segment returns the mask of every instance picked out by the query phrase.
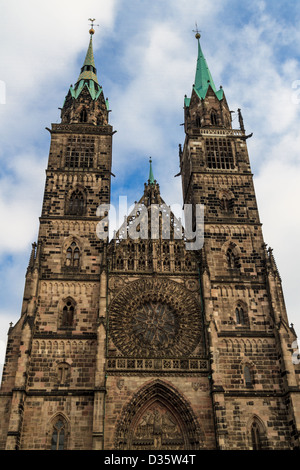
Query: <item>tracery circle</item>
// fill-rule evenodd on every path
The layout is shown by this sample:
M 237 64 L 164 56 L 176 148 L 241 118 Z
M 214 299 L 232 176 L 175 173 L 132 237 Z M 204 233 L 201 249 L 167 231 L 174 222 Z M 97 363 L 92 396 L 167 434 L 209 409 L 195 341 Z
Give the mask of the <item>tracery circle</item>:
M 180 357 L 191 353 L 199 343 L 201 335 L 201 322 L 200 307 L 194 295 L 176 282 L 163 279 L 140 279 L 140 280 L 129 283 L 115 296 L 110 305 L 109 312 L 109 327 L 110 335 L 115 345 L 123 355 L 134 357 L 162 357 L 173 356 Z
M 132 331 L 139 340 L 144 342 L 150 347 L 162 347 L 160 346 L 168 347 L 172 342 L 176 336 L 177 330 L 176 314 L 168 305 L 157 302 L 149 302 L 140 306 L 137 310 L 135 318 L 133 320 L 133 324 Z

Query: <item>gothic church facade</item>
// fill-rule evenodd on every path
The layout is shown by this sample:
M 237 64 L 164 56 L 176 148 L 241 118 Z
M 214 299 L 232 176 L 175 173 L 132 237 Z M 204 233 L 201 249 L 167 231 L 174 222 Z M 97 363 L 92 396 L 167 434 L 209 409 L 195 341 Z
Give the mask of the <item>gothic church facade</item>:
M 70 87 L 61 111 L 61 123 L 51 125 L 51 140 L 43 204 L 37 243 L 33 244 L 26 276 L 21 316 L 16 324 L 9 329 L 5 363 L 0 394 L 0 449 L 71 450 L 198 450 L 299 449 L 300 413 L 299 367 L 292 362 L 293 344 L 297 336 L 288 321 L 279 273 L 272 252 L 264 242 L 257 206 L 242 115 L 239 109 L 239 129 L 233 129 L 231 115 L 223 89 L 217 90 L 201 48 L 199 33 L 196 75 L 190 98 L 184 98 L 185 141 L 179 151 L 180 174 L 182 181 L 183 203 L 193 206 L 204 205 L 204 246 L 197 250 L 187 250 L 180 223 L 172 213 L 160 214 L 157 237 L 141 236 L 135 239 L 126 236 L 129 227 L 137 221 L 141 209 L 149 215 L 146 233 L 151 225 L 151 206 L 156 205 L 166 207 L 150 166 L 149 178 L 135 208 L 111 241 L 99 238 L 96 228 L 104 215 L 97 212 L 99 204 L 110 204 L 113 128 L 109 122 L 109 106 L 98 80 L 94 61 L 91 29 L 88 51 L 76 85 Z M 163 236 L 162 220 L 164 215 L 170 219 L 169 237 Z

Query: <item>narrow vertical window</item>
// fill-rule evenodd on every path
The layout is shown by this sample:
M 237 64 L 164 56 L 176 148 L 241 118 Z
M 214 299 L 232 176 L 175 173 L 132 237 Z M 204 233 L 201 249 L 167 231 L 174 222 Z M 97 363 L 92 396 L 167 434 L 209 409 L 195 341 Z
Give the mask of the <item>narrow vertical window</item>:
M 246 387 L 250 387 L 249 388 L 253 386 L 253 383 L 251 371 L 249 367 L 250 366 L 245 366 L 244 369 L 244 378 Z
M 234 269 L 238 268 L 238 259 L 234 253 L 232 248 L 228 248 L 227 252 L 226 253 L 227 263 L 229 268 Z
M 51 450 L 63 450 L 65 446 L 65 424 L 63 420 L 62 419 L 58 419 L 54 425 L 53 428 L 51 444 Z
M 254 422 L 252 425 L 251 430 L 251 436 L 252 446 L 253 450 L 261 450 L 262 448 L 262 442 L 260 429 L 258 423 Z
M 239 305 L 236 309 L 236 323 L 242 325 L 246 324 L 245 323 L 245 316 L 244 309 L 240 306 Z
M 87 112 L 85 108 L 83 109 L 82 110 L 80 114 L 80 122 L 87 122 Z
M 220 198 L 220 208 L 222 212 L 227 213 L 229 214 L 233 212 L 234 204 L 234 202 L 232 198 L 229 198 L 224 195 Z
M 216 124 L 217 126 L 217 115 L 215 111 L 212 111 L 211 114 L 210 119 L 211 117 L 211 124 L 215 126 Z
M 80 216 L 84 215 L 85 211 L 85 198 L 83 192 L 77 189 L 71 195 L 68 204 L 67 211 L 67 215 L 73 215 Z
M 66 268 L 74 269 L 78 269 L 80 266 L 80 250 L 75 241 L 73 241 L 66 251 L 66 259 L 65 264 Z
M 61 326 L 64 327 L 71 327 L 73 326 L 74 318 L 74 314 L 75 308 L 73 303 L 69 300 L 70 301 L 67 301 L 63 308 L 62 315 Z

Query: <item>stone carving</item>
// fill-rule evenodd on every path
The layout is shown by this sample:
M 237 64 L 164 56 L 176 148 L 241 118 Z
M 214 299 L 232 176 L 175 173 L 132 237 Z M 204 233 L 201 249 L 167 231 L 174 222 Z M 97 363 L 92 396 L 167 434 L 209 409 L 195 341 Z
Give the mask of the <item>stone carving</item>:
M 177 332 L 177 324 L 175 312 L 173 312 L 167 304 L 163 304 L 156 302 L 150 302 L 140 306 L 133 321 L 133 326 L 132 330 L 138 339 L 146 344 L 150 347 L 162 347 L 160 346 L 168 347 L 172 342 Z
M 122 410 L 119 422 L 116 429 L 115 442 L 115 449 L 122 450 L 134 449 L 139 450 L 164 450 L 199 449 L 202 445 L 204 437 L 194 414 L 190 406 L 178 390 L 165 383 L 160 380 L 156 380 L 152 384 L 148 384 L 142 388 L 132 397 L 130 401 Z
M 140 419 L 134 431 L 132 440 L 133 450 L 151 449 L 160 450 L 180 450 L 184 449 L 184 439 L 176 418 L 163 406 L 158 403 L 154 403 L 151 407 L 147 409 Z

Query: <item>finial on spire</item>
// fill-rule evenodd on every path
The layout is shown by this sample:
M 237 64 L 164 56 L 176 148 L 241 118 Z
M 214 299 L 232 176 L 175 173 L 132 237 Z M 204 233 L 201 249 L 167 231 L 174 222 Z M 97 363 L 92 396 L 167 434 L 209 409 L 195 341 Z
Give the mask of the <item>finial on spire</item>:
M 95 32 L 94 28 L 94 24 L 95 18 L 93 19 L 89 18 L 89 20 L 91 23 L 91 27 L 89 31 L 90 35 L 93 35 Z M 98 26 L 100 25 L 95 25 Z
M 154 184 L 155 181 L 154 178 L 152 167 L 152 159 L 150 156 L 149 161 L 150 165 L 149 174 L 149 184 Z
M 200 30 L 198 30 L 197 22 L 196 24 L 195 22 L 196 29 L 192 31 L 196 33 L 195 36 L 197 40 L 199 40 L 201 36 L 200 34 Z

